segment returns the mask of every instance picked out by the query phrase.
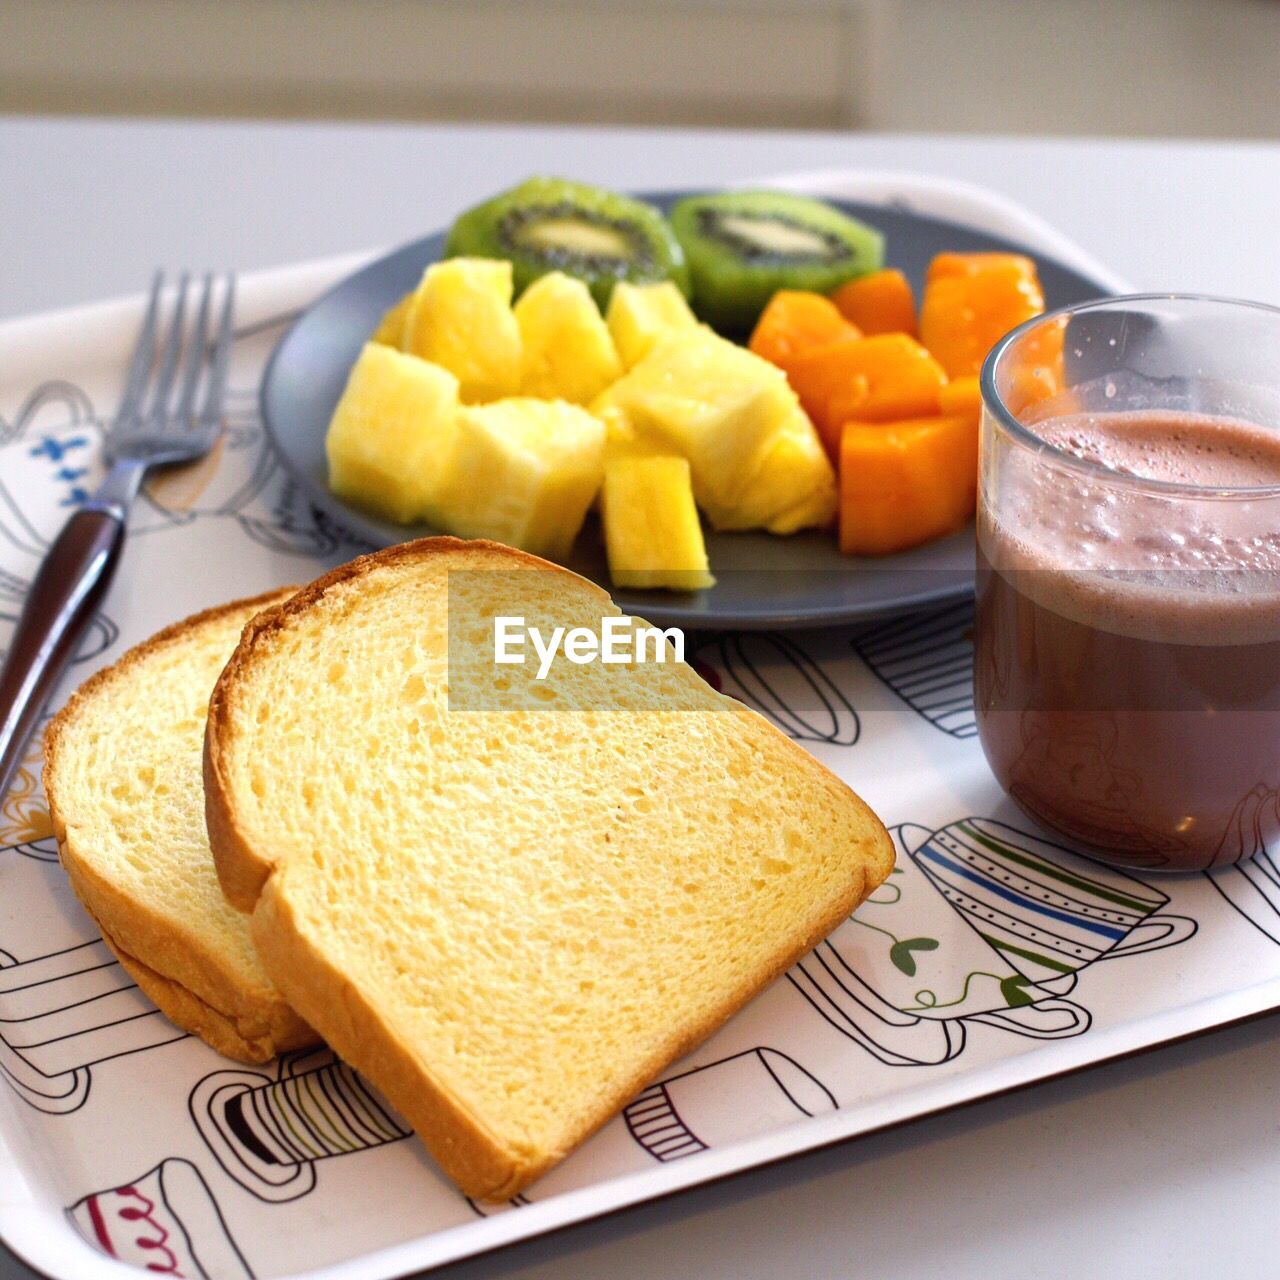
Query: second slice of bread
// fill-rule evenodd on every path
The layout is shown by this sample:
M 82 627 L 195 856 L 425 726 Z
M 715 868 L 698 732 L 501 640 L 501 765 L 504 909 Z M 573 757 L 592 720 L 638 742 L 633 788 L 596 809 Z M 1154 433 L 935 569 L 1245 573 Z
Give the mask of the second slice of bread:
M 468 700 L 465 682 L 484 670 L 449 627 L 456 575 L 489 581 L 496 613 L 521 595 L 516 577 L 537 570 L 557 622 L 594 628 L 619 612 L 602 590 L 565 570 L 495 544 L 435 538 L 363 557 L 252 621 L 211 698 L 205 761 L 209 833 L 224 890 L 252 916 L 252 933 L 267 971 L 297 1010 L 401 1110 L 464 1193 L 489 1200 L 511 1197 L 571 1149 L 833 928 L 890 873 L 894 852 L 881 823 L 847 786 L 757 714 L 714 692 L 684 664 L 656 665 L 626 691 L 616 668 L 572 668 L 529 690 L 534 703 Z M 485 628 L 476 624 L 469 642 L 483 647 Z
M 166 629 L 87 681 L 52 722 L 46 734 L 44 781 L 61 859 L 72 886 L 126 971 L 170 1019 L 230 1057 L 256 1063 L 318 1040 L 315 1034 L 292 1010 L 268 978 L 252 946 L 246 920 L 228 905 L 218 886 L 204 823 L 201 756 L 208 696 L 244 625 L 258 610 L 287 600 L 287 590 L 213 609 Z

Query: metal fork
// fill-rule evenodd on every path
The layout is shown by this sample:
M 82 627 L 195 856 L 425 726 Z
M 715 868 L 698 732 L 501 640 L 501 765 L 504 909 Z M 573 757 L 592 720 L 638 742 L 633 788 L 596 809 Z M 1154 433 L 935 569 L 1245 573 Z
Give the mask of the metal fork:
M 204 276 L 193 324 L 188 324 L 190 276 L 182 274 L 171 304 L 165 307 L 163 274 L 157 272 L 115 420 L 104 441 L 110 470 L 95 494 L 70 517 L 44 559 L 29 592 L 0 675 L 0 800 L 4 797 L 43 708 L 70 661 L 85 628 L 104 600 L 122 554 L 128 511 L 149 469 L 190 463 L 205 456 L 218 438 L 232 338 L 234 277 L 223 279 L 217 319 L 209 336 L 219 285 L 212 274 Z M 163 340 L 158 342 L 162 309 L 170 310 Z

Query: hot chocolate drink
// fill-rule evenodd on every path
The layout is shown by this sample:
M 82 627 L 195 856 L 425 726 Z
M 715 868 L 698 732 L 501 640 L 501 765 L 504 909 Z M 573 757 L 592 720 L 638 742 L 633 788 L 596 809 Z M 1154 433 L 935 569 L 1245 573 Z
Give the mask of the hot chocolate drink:
M 1280 843 L 1280 431 L 1233 420 L 1167 412 L 1064 416 L 1035 423 L 1034 434 L 1058 450 L 1096 465 L 1093 470 L 1049 465 L 1031 449 L 1009 457 L 980 504 L 976 690 L 979 729 L 986 755 L 1003 786 L 1032 816 L 1113 862 L 1184 870 L 1219 865 Z

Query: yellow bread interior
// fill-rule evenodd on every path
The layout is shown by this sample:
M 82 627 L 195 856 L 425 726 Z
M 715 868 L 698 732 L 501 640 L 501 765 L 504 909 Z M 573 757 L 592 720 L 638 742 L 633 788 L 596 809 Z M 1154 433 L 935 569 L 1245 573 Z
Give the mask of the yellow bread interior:
M 208 696 L 246 621 L 260 608 L 281 602 L 288 591 L 211 610 L 165 630 L 89 680 L 52 722 L 45 738 L 45 785 L 62 861 L 73 888 L 124 965 L 168 1018 L 229 1056 L 255 1063 L 317 1040 L 313 1031 L 291 1010 L 267 976 L 251 942 L 245 918 L 230 907 L 219 890 L 205 828 L 201 756 Z
M 541 683 L 526 668 L 493 667 L 486 617 L 512 611 L 595 628 L 618 612 L 602 590 L 565 570 L 495 544 L 439 538 L 404 545 L 352 562 L 251 623 L 211 698 L 205 761 L 209 832 L 223 888 L 246 911 L 266 969 L 297 1010 L 400 1109 L 465 1194 L 495 1200 L 513 1195 L 571 1150 L 651 1080 L 838 924 L 890 872 L 893 848 L 880 822 L 847 786 L 752 710 L 714 692 L 684 664 L 559 666 Z

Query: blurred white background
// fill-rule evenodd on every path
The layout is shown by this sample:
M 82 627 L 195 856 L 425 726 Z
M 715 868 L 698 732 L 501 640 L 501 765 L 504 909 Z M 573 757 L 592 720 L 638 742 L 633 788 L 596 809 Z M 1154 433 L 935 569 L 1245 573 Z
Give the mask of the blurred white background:
M 1275 0 L 231 0 L 0 0 L 0 112 L 351 119 L 543 121 L 958 132 L 1224 137 L 1280 136 L 1280 4 Z

